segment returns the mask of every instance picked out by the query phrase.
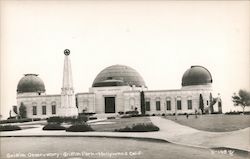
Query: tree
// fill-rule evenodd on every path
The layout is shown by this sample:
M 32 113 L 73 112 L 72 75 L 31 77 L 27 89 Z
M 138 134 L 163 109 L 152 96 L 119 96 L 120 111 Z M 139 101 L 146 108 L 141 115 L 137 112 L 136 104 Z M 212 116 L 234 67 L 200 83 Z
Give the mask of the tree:
M 144 115 L 146 111 L 145 108 L 145 96 L 143 90 L 140 94 L 141 104 L 141 113 Z
M 17 110 L 17 106 L 14 105 L 13 108 L 13 112 L 16 114 L 18 114 Z
M 19 116 L 22 118 L 26 118 L 27 116 L 26 106 L 22 103 L 24 102 L 21 102 L 21 104 L 19 108 Z
M 216 102 L 217 102 L 217 98 L 213 98 L 212 95 L 212 94 L 211 92 L 209 96 L 210 104 L 210 109 L 211 113 L 214 113 L 214 107 L 213 107 Z
M 243 114 L 244 114 L 245 108 L 246 106 L 250 106 L 250 92 L 249 92 L 245 90 L 240 89 L 238 93 L 238 96 L 235 92 L 233 96 L 232 95 L 232 100 L 235 106 L 241 106 L 243 110 Z
M 200 94 L 199 101 L 199 108 L 203 114 L 204 111 L 204 105 L 203 98 L 202 94 Z

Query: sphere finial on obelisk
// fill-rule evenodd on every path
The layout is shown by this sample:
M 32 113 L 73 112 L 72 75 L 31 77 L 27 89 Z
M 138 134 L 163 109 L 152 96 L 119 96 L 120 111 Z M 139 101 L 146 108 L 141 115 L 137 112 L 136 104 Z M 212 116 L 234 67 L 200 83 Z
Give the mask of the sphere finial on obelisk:
M 64 53 L 67 57 L 70 53 L 70 50 L 69 49 L 65 49 L 64 52 Z

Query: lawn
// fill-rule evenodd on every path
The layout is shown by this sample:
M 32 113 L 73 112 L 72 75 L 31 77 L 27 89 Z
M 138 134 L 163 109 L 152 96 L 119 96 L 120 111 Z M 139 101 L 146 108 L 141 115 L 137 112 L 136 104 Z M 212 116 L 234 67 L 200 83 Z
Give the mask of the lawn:
M 132 126 L 133 124 L 144 123 L 151 123 L 151 119 L 150 121 L 149 117 L 134 117 L 130 118 L 124 118 L 114 119 L 110 119 L 103 121 L 97 123 L 99 124 L 91 124 L 91 127 L 96 131 L 110 131 L 110 132 L 115 130 L 116 129 L 126 128 L 124 127 L 128 126 Z
M 214 132 L 218 132 L 231 131 L 237 130 L 245 128 L 250 127 L 250 115 L 225 115 L 222 114 L 218 115 L 201 115 L 197 117 L 196 119 L 194 115 L 190 115 L 188 119 L 187 120 L 186 116 L 180 115 L 182 116 L 177 116 L 177 120 L 176 121 L 174 116 L 167 116 L 166 118 L 177 122 L 183 125 L 189 126 L 196 129 Z

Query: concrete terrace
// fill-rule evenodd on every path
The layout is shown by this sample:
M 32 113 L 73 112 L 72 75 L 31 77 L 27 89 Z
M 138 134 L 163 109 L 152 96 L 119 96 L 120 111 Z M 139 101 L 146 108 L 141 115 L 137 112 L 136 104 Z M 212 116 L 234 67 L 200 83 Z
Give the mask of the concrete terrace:
M 20 131 L 1 132 L 0 135 L 1 137 L 16 136 L 20 137 L 39 136 L 70 136 L 103 137 L 112 137 L 135 138 L 140 138 L 153 139 L 164 140 L 173 143 L 182 145 L 198 147 L 205 148 L 214 148 L 223 147 L 236 149 L 248 151 L 250 152 L 250 127 L 243 129 L 235 131 L 227 132 L 211 132 L 203 131 L 184 126 L 170 120 L 159 117 L 150 117 L 151 121 L 161 129 L 157 132 L 140 132 L 136 133 L 118 132 L 76 132 L 54 131 L 43 131 L 41 125 L 31 125 L 36 128 L 20 130 Z

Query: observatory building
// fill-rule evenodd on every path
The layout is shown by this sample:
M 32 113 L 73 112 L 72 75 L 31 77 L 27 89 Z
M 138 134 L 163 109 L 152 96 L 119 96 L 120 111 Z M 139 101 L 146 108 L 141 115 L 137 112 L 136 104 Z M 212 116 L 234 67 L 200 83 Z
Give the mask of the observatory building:
M 134 69 L 128 66 L 122 65 L 113 65 L 103 69 L 95 78 L 88 92 L 75 93 L 73 87 L 71 66 L 70 59 L 70 51 L 66 49 L 64 52 L 65 56 L 63 72 L 63 80 L 60 94 L 52 95 L 47 95 L 44 82 L 42 80 L 37 74 L 25 74 L 20 80 L 17 86 L 17 110 L 19 110 L 20 105 L 24 105 L 26 108 L 28 118 L 47 118 L 53 116 L 76 116 L 80 113 L 85 112 L 100 114 L 111 114 L 124 113 L 136 110 L 140 113 L 153 115 L 172 114 L 185 114 L 183 113 L 193 114 L 200 112 L 206 113 L 217 112 L 221 113 L 221 101 L 217 99 L 217 104 L 211 107 L 212 99 L 212 75 L 205 67 L 199 66 L 192 66 L 185 71 L 181 80 L 181 88 L 172 90 L 149 90 L 142 76 Z

